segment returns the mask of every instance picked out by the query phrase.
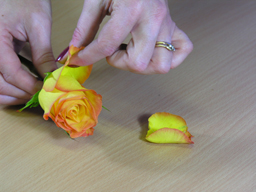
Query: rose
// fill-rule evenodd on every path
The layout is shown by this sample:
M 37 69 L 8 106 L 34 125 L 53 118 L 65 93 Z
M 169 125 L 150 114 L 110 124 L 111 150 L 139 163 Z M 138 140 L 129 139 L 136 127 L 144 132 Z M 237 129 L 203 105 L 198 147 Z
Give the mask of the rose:
M 192 135 L 187 131 L 188 128 L 186 122 L 182 117 L 172 114 L 165 112 L 159 112 L 154 114 L 148 119 L 149 125 L 149 129 L 146 138 L 146 140 L 154 143 L 184 143 L 191 144 L 195 143 L 191 140 Z
M 81 85 L 89 76 L 93 65 L 81 67 L 69 67 L 68 65 L 71 57 L 82 49 L 71 46 L 69 50 L 68 57 L 66 61 L 64 66 L 56 70 L 49 75 L 46 79 L 44 83 L 43 87 L 38 96 L 39 102 L 44 111 L 44 118 L 46 121 L 50 117 L 55 123 L 59 127 L 63 128 L 69 134 L 71 138 L 82 137 L 88 136 L 93 134 L 94 128 L 98 121 L 98 117 L 102 108 L 102 97 L 93 90 L 87 89 Z

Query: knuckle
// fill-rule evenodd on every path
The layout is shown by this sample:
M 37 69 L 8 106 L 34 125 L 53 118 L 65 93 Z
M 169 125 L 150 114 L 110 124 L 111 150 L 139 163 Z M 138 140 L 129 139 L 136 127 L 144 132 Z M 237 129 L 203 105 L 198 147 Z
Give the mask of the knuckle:
M 188 42 L 187 42 L 186 46 L 184 46 L 185 51 L 188 53 L 192 52 L 192 51 L 194 47 L 192 42 L 190 41 Z
M 13 41 L 13 37 L 12 36 L 8 31 L 7 29 L 0 29 L 0 44 L 3 46 L 10 46 L 10 47 L 12 46 L 11 42 Z
M 147 67 L 148 63 L 142 61 L 136 60 L 137 61 L 130 62 L 127 64 L 130 70 L 136 73 L 141 73 L 145 71 Z
M 171 68 L 171 62 L 169 60 L 165 59 L 157 59 L 159 60 L 155 60 L 152 64 L 151 66 L 152 66 L 154 73 L 159 74 L 165 74 L 169 72 Z
M 35 60 L 34 64 L 37 66 L 44 65 L 42 64 L 46 63 L 54 61 L 54 57 L 52 52 L 51 51 L 47 51 L 43 53 L 38 56 Z
M 74 31 L 72 38 L 73 41 L 79 41 L 83 38 L 83 34 L 84 34 L 81 28 L 77 27 L 76 28 Z
M 131 14 L 134 16 L 137 16 L 141 14 L 141 10 L 143 7 L 143 1 L 133 0 L 131 0 L 130 3 L 129 7 L 131 7 L 130 12 L 131 10 Z
M 107 57 L 110 56 L 117 50 L 118 46 L 116 45 L 114 40 L 110 41 L 111 40 L 102 39 L 100 41 L 99 39 L 97 43 L 98 45 L 98 49 L 103 55 Z
M 165 74 L 169 72 L 170 71 L 170 67 L 166 65 L 163 66 L 161 65 L 155 68 L 155 72 L 159 74 Z
M 39 12 L 35 12 L 31 13 L 31 14 L 33 18 L 32 23 L 33 28 L 37 30 L 44 30 L 46 28 L 50 28 L 52 23 L 51 15 L 50 17 L 49 15 Z
M 9 75 L 11 74 L 6 73 L 4 75 L 3 73 L 3 78 L 6 82 L 10 83 L 12 81 L 13 77 L 14 76 Z
M 155 20 L 161 22 L 162 22 L 164 18 L 165 18 L 168 13 L 168 9 L 166 5 L 163 3 L 159 1 L 155 3 L 157 3 L 158 4 L 154 7 L 156 7 L 154 15 Z

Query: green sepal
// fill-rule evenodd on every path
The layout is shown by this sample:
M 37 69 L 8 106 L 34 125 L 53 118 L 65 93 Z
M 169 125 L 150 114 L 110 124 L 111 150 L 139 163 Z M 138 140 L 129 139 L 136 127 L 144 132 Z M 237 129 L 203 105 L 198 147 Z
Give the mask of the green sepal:
M 107 108 L 103 106 L 102 107 L 102 108 L 110 112 L 111 111 Z
M 70 139 L 75 140 L 74 138 L 71 138 L 70 134 L 66 131 L 65 131 L 67 135 L 68 135 Z
M 39 99 L 38 98 L 40 91 L 39 91 L 35 94 L 34 94 L 32 98 L 30 98 L 32 99 L 28 101 L 24 107 L 17 111 L 20 112 L 25 109 L 29 107 L 30 107 L 30 108 L 39 106 Z
M 30 107 L 30 108 L 39 106 L 39 101 L 38 97 L 41 90 L 39 91 L 35 94 L 33 96 L 26 104 L 22 109 L 18 110 L 18 112 L 20 112 L 29 107 Z M 45 82 L 48 77 L 49 79 L 49 77 L 52 73 L 53 72 L 49 72 L 45 73 L 46 76 L 43 81 Z
M 65 131 L 68 136 L 70 137 L 70 134 L 66 131 Z
M 48 77 L 49 79 L 49 77 L 52 73 L 53 72 L 49 72 L 45 73 L 46 77 L 44 79 L 44 83 Z

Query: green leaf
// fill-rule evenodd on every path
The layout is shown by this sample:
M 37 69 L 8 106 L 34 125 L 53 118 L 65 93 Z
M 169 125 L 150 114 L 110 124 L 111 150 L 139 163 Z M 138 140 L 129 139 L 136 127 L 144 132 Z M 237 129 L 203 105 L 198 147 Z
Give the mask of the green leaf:
M 29 107 L 32 108 L 32 107 L 36 107 L 40 104 L 39 103 L 38 97 L 40 92 L 39 90 L 35 95 L 33 95 L 32 99 L 28 101 L 24 107 L 17 111 L 20 112 Z

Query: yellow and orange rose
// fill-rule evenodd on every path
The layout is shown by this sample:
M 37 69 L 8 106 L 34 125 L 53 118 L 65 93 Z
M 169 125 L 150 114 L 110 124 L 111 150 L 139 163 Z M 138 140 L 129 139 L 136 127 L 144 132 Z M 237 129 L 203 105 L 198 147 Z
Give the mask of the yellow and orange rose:
M 102 107 L 102 96 L 98 94 L 93 90 L 87 89 L 80 84 L 83 84 L 90 74 L 92 69 L 92 65 L 88 66 L 78 67 L 72 67 L 68 66 L 70 61 L 71 57 L 82 49 L 71 46 L 69 50 L 68 56 L 64 66 L 56 70 L 50 74 L 45 81 L 43 87 L 38 96 L 39 102 L 44 111 L 44 119 L 47 120 L 50 118 L 54 121 L 57 126 L 63 128 L 69 134 L 71 138 L 82 137 L 88 136 L 93 134 L 94 128 L 98 121 L 98 117 L 101 111 Z

